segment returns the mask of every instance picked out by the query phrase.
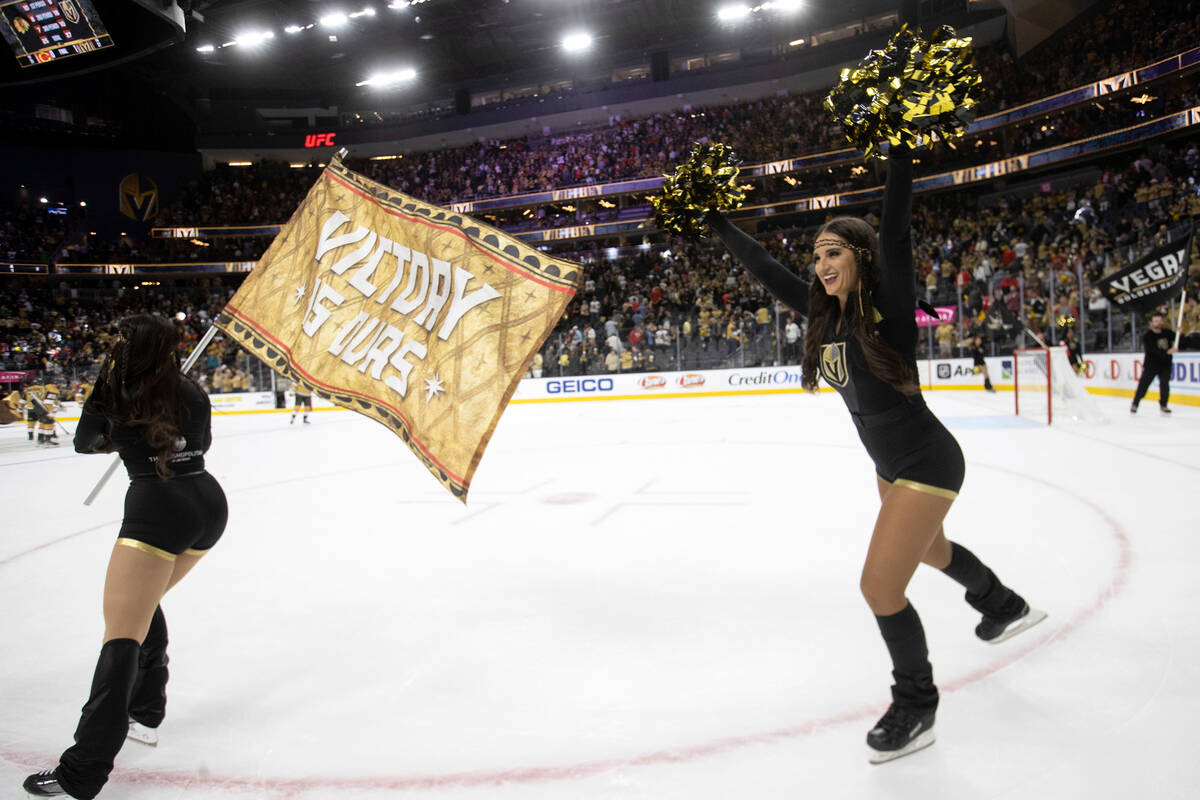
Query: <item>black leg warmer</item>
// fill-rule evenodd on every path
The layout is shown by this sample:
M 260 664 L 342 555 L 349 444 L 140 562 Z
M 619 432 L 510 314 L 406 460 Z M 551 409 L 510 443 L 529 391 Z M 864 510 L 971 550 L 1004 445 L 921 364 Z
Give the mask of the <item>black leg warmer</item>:
M 928 659 L 928 651 L 924 630 L 917 612 L 910 603 L 901 611 L 892 615 L 876 617 L 879 628 L 892 660 L 894 684 L 892 688 L 893 702 L 898 705 L 919 710 L 935 710 L 938 704 L 938 693 L 933 681 L 932 667 Z
M 75 735 L 76 744 L 62 754 L 56 773 L 61 787 L 77 800 L 90 800 L 100 791 L 113 767 L 114 759 L 124 743 L 127 734 L 129 701 L 138 666 L 139 643 L 131 639 L 116 639 L 106 642 L 102 647 L 93 678 L 90 696 L 83 709 Z
M 995 574 L 974 555 L 971 551 L 955 542 L 951 542 L 952 556 L 950 564 L 941 571 L 966 588 L 966 602 L 983 615 L 994 618 L 1001 618 L 1010 616 L 1024 607 L 1024 600 L 1018 595 L 999 581 Z
M 165 715 L 166 687 L 169 678 L 167 653 L 168 637 L 164 614 L 160 605 L 155 611 L 148 633 L 141 646 L 138 664 L 138 670 L 129 707 L 129 717 L 150 728 L 159 727 Z

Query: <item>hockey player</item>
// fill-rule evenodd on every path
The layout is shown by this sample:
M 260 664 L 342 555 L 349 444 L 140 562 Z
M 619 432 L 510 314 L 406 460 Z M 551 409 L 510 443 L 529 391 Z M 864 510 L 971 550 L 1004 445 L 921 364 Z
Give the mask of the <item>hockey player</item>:
M 984 378 L 984 389 L 992 393 L 996 391 L 990 381 L 990 377 L 987 364 L 985 358 L 985 353 L 983 343 L 983 337 L 980 335 L 976 335 L 971 340 L 968 346 L 968 353 L 973 360 L 973 371 L 977 374 L 982 374 Z
M 56 446 L 59 444 L 55 435 L 55 421 L 47 409 L 45 400 L 46 391 L 44 386 L 39 384 L 32 384 L 24 390 L 26 408 L 27 436 L 31 442 L 34 438 L 34 430 L 37 429 L 37 443 Z
M 312 399 L 311 395 L 306 388 L 296 383 L 295 390 L 294 407 L 289 424 L 294 424 L 297 413 L 303 412 L 302 421 L 305 424 L 309 424 L 309 415 L 312 411 Z
M 0 403 L 0 423 L 5 425 L 17 422 L 21 419 L 21 413 L 24 406 L 24 402 L 19 391 L 13 389 Z

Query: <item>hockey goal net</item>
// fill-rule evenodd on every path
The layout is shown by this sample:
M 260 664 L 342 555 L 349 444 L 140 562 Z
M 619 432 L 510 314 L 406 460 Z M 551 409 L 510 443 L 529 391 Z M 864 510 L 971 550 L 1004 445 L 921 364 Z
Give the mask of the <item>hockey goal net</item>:
M 1014 351 L 1014 382 L 1015 414 L 1046 424 L 1056 421 L 1069 420 L 1091 422 L 1105 422 L 1107 418 L 1078 378 L 1070 364 L 1066 347 L 1051 347 L 1023 348 Z

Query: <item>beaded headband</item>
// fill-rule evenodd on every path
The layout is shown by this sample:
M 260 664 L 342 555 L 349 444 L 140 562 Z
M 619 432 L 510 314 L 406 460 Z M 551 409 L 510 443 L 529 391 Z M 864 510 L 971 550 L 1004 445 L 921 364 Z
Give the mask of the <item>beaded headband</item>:
M 864 256 L 871 256 L 871 251 L 867 248 L 857 246 L 838 238 L 821 237 L 817 239 L 813 245 L 814 250 L 819 247 L 824 246 L 835 246 L 850 249 Z

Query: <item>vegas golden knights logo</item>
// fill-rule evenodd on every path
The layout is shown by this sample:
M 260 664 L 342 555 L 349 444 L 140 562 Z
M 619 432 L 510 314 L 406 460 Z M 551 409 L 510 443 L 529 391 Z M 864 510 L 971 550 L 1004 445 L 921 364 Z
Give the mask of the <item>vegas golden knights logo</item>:
M 844 387 L 848 380 L 848 374 L 845 350 L 846 342 L 839 342 L 831 344 L 822 345 L 820 368 L 822 374 L 829 383 L 837 387 Z
M 80 19 L 80 15 L 74 4 L 71 0 L 64 0 L 60 5 L 60 9 L 70 23 L 77 24 Z
M 121 181 L 119 191 L 121 213 L 131 219 L 141 222 L 149 221 L 155 218 L 158 212 L 158 188 L 152 179 L 133 173 L 128 175 Z

